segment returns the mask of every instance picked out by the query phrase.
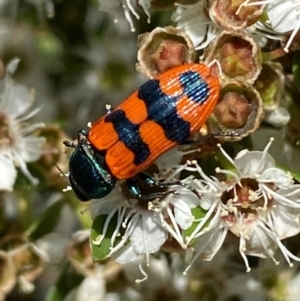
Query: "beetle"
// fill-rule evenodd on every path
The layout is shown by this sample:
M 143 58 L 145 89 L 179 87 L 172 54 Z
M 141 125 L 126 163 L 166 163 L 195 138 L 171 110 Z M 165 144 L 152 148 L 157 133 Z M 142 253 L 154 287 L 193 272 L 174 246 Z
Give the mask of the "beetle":
M 209 67 L 203 64 L 194 64 L 180 65 L 149 80 L 118 106 L 107 112 L 104 116 L 92 123 L 89 134 L 83 130 L 79 132 L 77 145 L 68 141 L 64 141 L 65 146 L 75 148 L 69 159 L 69 181 L 72 188 L 79 199 L 85 201 L 95 198 L 102 198 L 110 193 L 118 180 L 129 180 L 145 171 L 157 158 L 175 146 L 184 142 L 192 134 L 199 130 L 209 117 L 217 103 L 219 97 L 220 87 L 218 79 L 212 75 Z M 153 178 L 143 176 L 150 186 L 155 184 Z M 132 190 L 137 191 L 131 184 Z

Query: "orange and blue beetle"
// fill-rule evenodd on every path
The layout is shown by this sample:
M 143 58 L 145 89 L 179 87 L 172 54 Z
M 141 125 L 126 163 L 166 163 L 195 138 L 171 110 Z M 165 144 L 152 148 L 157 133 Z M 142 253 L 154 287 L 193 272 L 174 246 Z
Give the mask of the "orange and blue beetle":
M 135 176 L 139 175 L 146 169 L 160 156 L 175 146 L 184 142 L 192 134 L 199 130 L 209 117 L 217 103 L 219 97 L 220 87 L 218 79 L 212 75 L 209 67 L 203 64 L 188 64 L 171 69 L 148 81 L 118 106 L 93 123 L 89 132 L 80 131 L 78 137 L 78 144 L 76 145 L 68 141 L 63 141 L 66 146 L 75 148 L 69 159 L 69 181 L 72 188 L 79 199 L 85 201 L 92 199 L 102 198 L 110 193 L 118 180 L 130 180 Z M 150 178 L 144 177 L 150 184 L 154 184 Z M 131 187 L 138 194 L 138 189 Z

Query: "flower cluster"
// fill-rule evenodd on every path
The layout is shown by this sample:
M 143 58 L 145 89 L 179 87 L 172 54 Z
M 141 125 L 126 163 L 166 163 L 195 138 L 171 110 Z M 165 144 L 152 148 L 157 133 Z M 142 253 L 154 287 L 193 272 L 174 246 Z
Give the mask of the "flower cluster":
M 298 1 L 246 1 L 208 0 L 200 1 L 159 4 L 155 1 L 99 1 L 99 9 L 114 14 L 114 22 L 121 7 L 132 31 L 136 30 L 132 16 L 139 18 L 138 8 L 142 8 L 150 22 L 150 10 L 174 9 L 171 19 L 173 26 L 159 27 L 139 36 L 136 70 L 151 79 L 174 67 L 197 62 L 197 52 L 201 52 L 198 62 L 208 65 L 213 76 L 217 77 L 221 85 L 221 93 L 218 102 L 205 127 L 201 129 L 191 145 L 175 152 L 176 162 L 173 158 L 174 153 L 166 153 L 163 160 L 155 162 L 155 185 L 144 182 L 137 176 L 134 180 L 143 194 L 135 194 L 128 180 L 120 181 L 111 193 L 100 200 L 92 200 L 91 208 L 93 223 L 90 235 L 90 246 L 92 258 L 96 262 L 111 258 L 123 265 L 134 261 L 139 263 L 139 268 L 144 277 L 136 282 L 147 279 L 148 275 L 143 268 L 143 260 L 148 267 L 151 263 L 150 256 L 160 251 L 184 253 L 189 263 L 185 270 L 185 274 L 199 258 L 208 261 L 213 259 L 231 234 L 238 238 L 237 248 L 246 266 L 246 270 L 251 271 L 247 255 L 263 258 L 271 258 L 276 264 L 275 251 L 279 249 L 291 267 L 293 260 L 300 260 L 285 247 L 281 240 L 299 234 L 300 189 L 292 175 L 276 167 L 274 160 L 268 152 L 273 138 L 263 151 L 240 151 L 233 160 L 219 144 L 225 141 L 239 141 L 258 130 L 263 120 L 277 127 L 283 127 L 289 122 L 290 116 L 283 100 L 285 91 L 282 65 L 270 61 L 285 55 L 291 49 L 298 31 Z M 201 163 L 213 151 L 222 167 L 208 173 L 203 171 Z M 279 19 L 293 11 L 287 19 L 287 23 L 279 25 Z M 286 25 L 291 18 L 296 22 L 294 28 Z
M 181 170 L 193 172 L 193 177 L 188 177 L 183 181 L 184 187 L 172 185 L 165 191 L 153 196 L 154 200 L 139 200 L 127 197 L 123 190 L 124 186 L 118 186 L 112 194 L 101 200 L 94 200 L 91 208 L 94 221 L 91 237 L 91 247 L 95 262 L 110 257 L 123 264 L 136 260 L 141 255 L 145 255 L 147 267 L 150 263 L 149 255 L 157 252 L 161 249 L 168 252 L 184 252 L 188 254 L 194 249 L 195 254 L 186 270 L 187 271 L 198 258 L 211 261 L 222 245 L 229 231 L 240 239 L 237 247 L 245 263 L 247 271 L 251 271 L 246 255 L 272 259 L 278 264 L 274 256 L 276 249 L 280 249 L 290 266 L 292 266 L 291 260 L 300 261 L 300 259 L 291 253 L 280 240 L 296 235 L 300 232 L 299 216 L 300 212 L 300 186 L 295 184 L 291 175 L 276 167 L 274 160 L 268 152 L 273 139 L 269 143 L 263 151 L 252 151 L 242 150 L 233 161 L 221 146 L 219 156 L 223 158 L 223 165 L 232 168 L 224 169 L 216 168 L 216 175 L 211 177 L 206 175 L 196 161 L 190 161 L 176 169 L 163 170 L 165 174 L 169 174 L 168 181 L 174 181 L 175 177 Z

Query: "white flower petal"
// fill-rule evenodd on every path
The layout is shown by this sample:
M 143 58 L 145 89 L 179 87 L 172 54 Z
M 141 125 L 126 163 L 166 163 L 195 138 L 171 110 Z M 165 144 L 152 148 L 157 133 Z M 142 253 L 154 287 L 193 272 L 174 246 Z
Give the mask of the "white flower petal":
M 160 171 L 163 170 L 172 168 L 178 164 L 179 164 L 184 154 L 184 152 L 179 151 L 177 147 L 174 147 L 169 151 L 165 153 L 156 160 L 155 163 Z
M 203 208 L 203 209 L 208 211 L 211 206 L 214 202 L 216 198 L 216 194 L 213 192 L 207 191 L 209 192 L 205 193 L 201 199 L 201 208 Z
M 129 263 L 130 262 L 134 261 L 138 258 L 138 254 L 134 251 L 132 246 L 129 242 L 127 245 L 113 255 L 112 258 L 117 262 L 121 264 Z
M 33 162 L 39 159 L 43 153 L 42 148 L 45 145 L 46 139 L 43 137 L 25 136 L 27 137 L 19 137 L 18 142 L 16 145 L 15 151 L 17 152 L 20 158 L 26 162 Z
M 22 85 L 19 85 L 13 84 L 11 79 L 8 79 L 7 82 L 6 88 L 2 97 L 1 103 L 1 110 L 2 110 L 13 118 L 19 117 L 29 110 L 28 109 L 32 106 L 32 105 L 34 101 L 34 93 L 33 93 L 26 87 Z
M 264 229 L 258 226 L 259 224 L 259 220 L 256 224 L 252 224 L 252 230 L 248 229 L 248 239 L 246 239 L 246 243 L 245 247 L 246 249 L 244 253 L 253 256 L 255 256 L 263 258 L 269 258 L 273 256 L 277 247 L 277 246 L 273 239 L 268 235 L 266 233 Z
M 255 176 L 256 174 L 260 174 L 265 170 L 268 168 L 274 167 L 275 166 L 275 162 L 271 155 L 267 154 L 269 153 L 264 153 L 260 151 L 252 151 L 247 153 L 243 152 L 242 155 L 239 152 L 234 160 L 234 163 L 236 167 L 239 171 L 242 177 Z
M 166 231 L 160 226 L 156 223 L 152 217 L 154 215 L 151 213 L 144 213 L 140 218 L 135 228 L 130 237 L 132 247 L 135 252 L 139 254 L 151 254 L 157 252 L 166 240 L 168 236 Z
M 264 121 L 276 127 L 278 127 L 280 128 L 285 126 L 290 120 L 290 115 L 288 111 L 283 107 L 278 107 L 278 108 L 269 112 L 265 112 Z
M 11 154 L 11 162 L 20 168 L 26 177 L 35 185 L 38 181 L 29 172 L 26 163 L 38 160 L 42 153 L 42 145 L 45 141 L 45 138 L 41 137 L 35 137 L 27 136 L 34 130 L 41 127 L 41 124 L 36 123 L 32 124 L 25 123 L 24 121 L 31 117 L 36 111 L 28 112 L 34 100 L 34 95 L 25 86 L 14 84 L 10 75 L 16 70 L 19 60 L 15 59 L 8 64 L 6 71 L 6 76 L 0 82 L 1 95 L 0 100 L 0 111 L 3 115 L 8 128 L 6 132 L 8 136 L 7 138 L 10 143 L 7 147 Z M 16 172 L 10 163 L 9 176 L 3 180 L 0 185 L 5 186 L 11 186 L 12 180 L 16 176 Z M 3 160 L 1 164 L 9 165 L 6 159 L 6 164 Z
M 7 71 L 7 73 L 13 74 L 16 70 L 20 61 L 20 59 L 19 58 L 15 58 L 13 59 L 8 63 L 6 67 Z
M 13 190 L 13 186 L 15 182 L 17 176 L 17 172 L 12 159 L 10 155 L 4 153 L 0 153 L 0 171 L 1 169 L 0 176 L 0 191 L 11 191 Z
M 278 188 L 282 188 L 283 189 L 291 187 L 294 184 L 293 181 L 292 177 L 289 175 L 284 171 L 277 168 L 269 168 L 271 169 L 267 169 L 261 173 L 260 179 L 258 179 L 258 182 L 268 181 L 274 183 Z
M 176 222 L 180 227 L 180 228 L 185 230 L 186 229 L 190 228 L 193 222 L 193 216 L 190 208 L 189 207 L 186 203 L 186 202 L 178 198 L 177 199 L 172 202 L 172 203 L 174 207 L 174 214 Z
M 96 275 L 92 275 L 85 278 L 80 285 L 77 292 L 76 301 L 102 301 L 106 300 L 105 297 L 106 291 L 105 286 L 105 282 L 102 275 L 98 273 Z
M 112 211 L 116 211 L 117 207 L 122 205 L 122 203 L 124 199 L 120 192 L 120 187 L 118 182 L 115 187 L 110 194 L 105 197 L 101 199 L 95 199 L 91 200 L 91 218 L 94 219 L 99 215 L 109 215 Z
M 284 0 L 286 1 L 278 0 L 273 0 L 267 7 L 267 12 L 272 28 L 276 31 L 281 33 L 285 33 L 289 31 L 292 31 L 295 26 L 295 24 L 297 24 L 299 17 L 299 12 L 292 5 L 296 2 L 293 0 Z
M 178 4 L 176 10 L 171 17 L 172 22 L 177 22 L 176 27 L 186 33 L 192 41 L 194 46 L 198 49 L 202 49 L 207 46 L 208 43 L 215 38 L 218 33 L 218 31 L 215 26 L 211 19 L 208 18 L 207 14 L 207 10 L 204 3 L 200 1 L 194 4 L 188 5 L 184 5 Z
M 44 254 L 44 258 L 46 258 L 47 262 L 51 264 L 57 264 L 62 262 L 66 255 L 67 245 L 68 247 L 69 242 L 70 241 L 62 237 L 56 233 L 49 233 L 40 239 L 36 241 L 36 244 L 39 250 Z
M 219 228 L 217 227 L 203 235 L 200 239 L 195 245 L 195 252 L 199 255 L 200 255 L 202 259 L 206 261 L 210 261 L 222 246 L 227 233 L 227 229 L 226 228 L 219 225 Z
M 277 204 L 275 208 L 272 211 L 272 219 L 273 225 L 277 235 L 280 240 L 290 237 L 294 236 L 300 233 L 299 215 L 299 211 L 289 207 L 280 205 L 281 204 Z

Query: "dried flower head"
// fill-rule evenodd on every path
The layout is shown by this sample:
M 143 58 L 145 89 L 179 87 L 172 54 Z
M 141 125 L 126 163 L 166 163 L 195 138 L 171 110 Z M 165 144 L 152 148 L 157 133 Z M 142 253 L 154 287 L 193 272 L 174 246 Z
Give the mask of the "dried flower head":
M 228 80 L 233 79 L 252 84 L 254 83 L 261 71 L 261 64 L 260 49 L 256 42 L 249 36 L 243 32 L 239 31 L 224 31 L 213 41 L 212 41 L 206 49 L 204 55 L 204 61 L 207 65 L 217 60 L 218 64 L 213 64 L 212 68 L 216 71 L 213 71 L 220 76 L 221 80 L 225 81 Z
M 151 78 L 167 70 L 184 64 L 193 63 L 195 59 L 195 52 L 194 47 L 189 37 L 183 32 L 171 26 L 163 28 L 157 27 L 152 32 L 143 34 L 139 36 L 139 48 L 137 57 L 138 61 L 136 68 L 139 72 L 144 73 L 147 77 Z
M 264 114 L 264 110 L 261 98 L 259 94 L 252 85 L 242 83 L 238 81 L 228 81 L 222 87 L 220 99 L 211 116 L 207 122 L 207 126 L 210 133 L 214 134 L 221 140 L 238 141 L 252 133 L 260 126 Z M 217 134 L 221 132 L 225 134 L 221 136 Z

